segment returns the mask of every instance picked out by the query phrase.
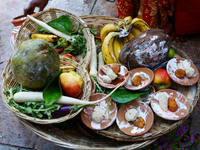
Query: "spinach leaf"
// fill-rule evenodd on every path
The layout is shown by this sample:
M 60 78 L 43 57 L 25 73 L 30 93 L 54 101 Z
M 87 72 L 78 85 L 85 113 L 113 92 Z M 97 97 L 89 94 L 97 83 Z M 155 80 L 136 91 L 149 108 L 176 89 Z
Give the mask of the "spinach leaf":
M 49 103 L 47 104 L 51 105 L 56 101 L 62 96 L 62 91 L 60 83 L 59 76 L 61 74 L 62 70 L 61 70 L 56 74 L 55 74 L 53 78 L 51 80 L 46 86 L 43 91 L 43 97 L 46 103 Z
M 72 27 L 72 23 L 70 18 L 68 17 L 70 16 L 63 15 L 58 18 L 47 23 L 47 24 L 53 28 L 54 28 L 59 31 L 66 34 L 71 35 Z M 37 27 L 36 25 L 37 30 L 43 33 L 47 33 L 50 34 L 51 32 L 44 28 L 38 25 Z
M 142 95 L 146 94 L 150 92 L 151 92 L 152 88 L 150 90 L 143 92 L 138 92 L 136 93 L 132 91 L 125 89 L 120 90 L 120 89 L 116 91 L 110 96 L 112 100 L 116 101 L 114 102 L 122 103 L 126 103 L 131 101 Z M 109 94 L 111 91 L 108 91 Z

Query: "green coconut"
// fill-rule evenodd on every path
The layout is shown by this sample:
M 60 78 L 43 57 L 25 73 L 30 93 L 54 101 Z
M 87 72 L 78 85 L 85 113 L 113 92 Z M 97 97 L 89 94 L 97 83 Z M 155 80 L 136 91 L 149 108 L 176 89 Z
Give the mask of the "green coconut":
M 35 89 L 40 89 L 44 88 L 51 79 L 59 70 L 60 63 L 59 56 L 59 55 L 55 49 L 47 42 L 43 40 L 39 39 L 30 39 L 20 44 L 14 52 L 11 63 L 11 69 L 14 76 L 17 82 L 22 85 L 28 88 Z

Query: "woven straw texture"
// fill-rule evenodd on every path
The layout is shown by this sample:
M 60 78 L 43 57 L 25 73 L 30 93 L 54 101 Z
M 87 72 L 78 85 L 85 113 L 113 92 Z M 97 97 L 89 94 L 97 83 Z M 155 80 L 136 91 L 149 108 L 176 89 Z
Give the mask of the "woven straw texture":
M 8 101 L 5 94 L 5 91 L 12 87 L 18 86 L 18 84 L 14 78 L 12 74 L 11 68 L 10 63 L 11 65 L 11 57 L 8 61 L 7 65 L 3 72 L 2 77 L 2 90 L 1 88 L 2 93 L 1 94 L 4 101 L 5 106 L 13 112 L 14 112 L 15 115 L 23 119 L 36 123 L 40 124 L 44 124 L 59 123 L 70 119 L 74 117 L 79 114 L 82 109 L 74 113 L 61 117 L 53 119 L 41 119 L 32 117 L 20 112 L 16 109 L 8 104 Z M 70 59 L 64 57 L 60 57 L 60 65 L 68 65 L 73 66 L 76 68 L 76 72 L 83 78 L 84 82 L 84 86 L 83 95 L 81 99 L 81 100 L 88 101 L 91 93 L 91 81 L 88 73 L 81 65 Z
M 50 8 L 46 10 L 33 15 L 33 17 L 46 23 L 56 19 L 61 16 L 64 15 L 68 15 L 72 22 L 73 31 L 77 29 L 78 26 L 80 29 L 87 26 L 83 20 L 79 17 L 64 10 L 52 8 Z M 24 41 L 28 39 L 30 39 L 30 35 L 34 33 L 38 33 L 39 31 L 36 29 L 37 23 L 29 19 L 27 19 L 21 26 L 16 37 L 14 44 L 14 48 L 15 50 L 17 46 Z M 76 57 L 80 64 L 86 68 L 88 65 L 90 61 L 91 57 L 91 36 L 90 32 L 88 28 L 84 28 L 83 30 L 83 34 L 87 41 L 87 52 L 85 58 L 81 58 L 83 57 L 80 55 L 76 56 Z

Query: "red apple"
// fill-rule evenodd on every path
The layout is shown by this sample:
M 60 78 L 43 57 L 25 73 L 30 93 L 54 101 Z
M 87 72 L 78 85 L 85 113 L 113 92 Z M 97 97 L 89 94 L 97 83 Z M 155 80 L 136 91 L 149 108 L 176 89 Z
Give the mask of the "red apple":
M 172 84 L 172 82 L 166 70 L 161 68 L 160 68 L 154 71 L 154 78 L 152 84 L 157 90 L 165 89 L 170 87 Z
M 64 94 L 68 96 L 75 97 L 79 96 L 79 95 L 82 91 L 83 90 L 84 82 L 83 78 L 77 73 L 74 71 L 68 71 L 70 72 L 61 73 L 59 77 L 60 79 L 61 86 Z

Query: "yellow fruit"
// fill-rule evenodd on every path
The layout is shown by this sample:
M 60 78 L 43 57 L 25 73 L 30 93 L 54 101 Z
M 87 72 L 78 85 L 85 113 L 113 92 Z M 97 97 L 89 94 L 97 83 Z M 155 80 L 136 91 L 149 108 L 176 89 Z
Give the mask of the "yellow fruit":
M 131 21 L 131 25 L 134 27 L 138 28 L 141 32 L 146 30 L 150 29 L 149 25 L 142 19 L 138 18 L 135 18 Z
M 123 21 L 119 21 L 118 23 L 118 27 L 123 28 L 124 28 L 125 24 L 125 22 Z
M 134 38 L 134 35 L 130 32 L 128 36 L 128 40 L 132 40 L 130 39 Z
M 127 26 L 128 25 L 131 23 L 132 19 L 132 17 L 130 16 L 128 16 L 124 18 L 124 20 Z
M 132 27 L 131 33 L 135 36 L 137 35 L 141 32 L 138 28 Z
M 117 61 L 114 54 L 114 50 L 113 45 L 114 37 L 120 34 L 118 33 L 120 32 L 110 32 L 105 38 L 102 44 L 102 55 L 104 60 L 106 64 L 115 63 L 117 63 Z
M 31 39 L 40 39 L 44 40 L 48 42 L 54 42 L 58 41 L 58 37 L 56 35 L 46 34 L 32 34 L 31 37 Z
M 62 73 L 63 72 L 75 71 L 75 67 L 71 66 L 64 65 L 59 67 L 61 68 L 59 69 L 62 69 Z
M 114 54 L 116 58 L 118 63 L 120 63 L 118 58 L 119 56 L 120 51 L 121 53 L 121 48 L 122 48 L 118 37 L 115 37 L 113 44 L 114 50 Z
M 100 36 L 102 42 L 103 42 L 105 38 L 110 32 L 114 32 L 119 30 L 119 28 L 113 24 L 109 23 L 110 24 L 107 24 L 101 29 Z

